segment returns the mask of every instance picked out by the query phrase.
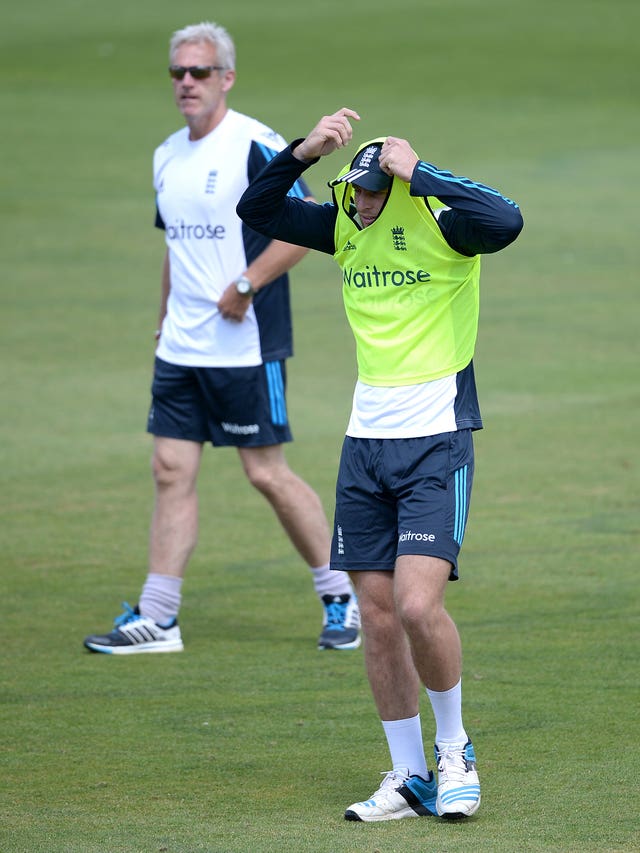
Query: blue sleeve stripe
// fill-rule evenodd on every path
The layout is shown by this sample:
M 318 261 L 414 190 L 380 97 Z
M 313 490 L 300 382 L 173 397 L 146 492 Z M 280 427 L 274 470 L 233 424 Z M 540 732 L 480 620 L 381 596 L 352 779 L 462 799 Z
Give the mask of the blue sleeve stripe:
M 468 464 L 454 472 L 455 501 L 454 540 L 461 547 L 464 536 L 468 510 L 468 497 L 467 484 Z
M 303 191 L 298 181 L 297 181 L 288 192 L 287 195 L 294 198 L 303 199 L 307 197 L 307 193 Z
M 261 143 L 256 142 L 257 145 L 264 157 L 267 163 L 271 161 L 279 152 L 268 147 Z M 303 190 L 298 181 L 297 180 L 293 187 L 288 191 L 287 196 L 302 199 L 307 198 L 307 193 Z
M 288 423 L 284 386 L 281 367 L 279 361 L 273 362 L 265 362 L 265 366 L 270 404 L 272 424 L 280 426 L 284 426 Z
M 270 148 L 262 143 L 256 142 L 256 144 L 265 158 L 266 162 L 270 162 L 279 152 Z
M 451 183 L 456 183 L 467 188 L 479 190 L 500 198 L 509 204 L 517 208 L 519 207 L 514 201 L 502 195 L 499 191 L 487 186 L 473 181 L 465 177 L 454 176 L 451 172 L 440 170 L 425 161 L 418 161 L 418 170 L 426 174 L 439 180 Z

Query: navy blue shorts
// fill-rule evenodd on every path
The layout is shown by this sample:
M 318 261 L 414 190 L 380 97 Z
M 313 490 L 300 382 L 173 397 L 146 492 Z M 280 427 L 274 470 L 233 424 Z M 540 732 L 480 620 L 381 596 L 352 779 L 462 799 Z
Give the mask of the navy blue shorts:
M 343 446 L 338 475 L 331 559 L 331 569 L 350 571 L 367 570 L 393 571 L 398 555 L 424 555 L 448 560 L 452 564 L 451 581 L 458 578 L 457 560 L 467 521 L 474 469 L 473 439 L 471 429 L 427 437 L 404 439 L 369 439 L 346 437 Z
M 215 446 L 253 447 L 278 445 L 292 440 L 286 408 L 286 369 L 284 360 L 265 363 L 261 366 L 232 368 L 180 366 L 168 363 L 156 357 L 151 391 L 152 401 L 147 423 L 147 431 L 157 436 L 187 440 L 203 443 L 209 441 Z

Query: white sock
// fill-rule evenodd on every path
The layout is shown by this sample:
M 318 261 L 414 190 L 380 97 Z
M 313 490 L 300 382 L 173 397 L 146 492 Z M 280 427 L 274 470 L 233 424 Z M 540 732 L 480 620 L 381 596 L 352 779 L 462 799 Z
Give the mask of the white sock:
M 154 573 L 149 573 L 142 590 L 139 601 L 139 608 L 141 615 L 151 618 L 162 627 L 166 627 L 176 618 L 180 609 L 182 578 Z
M 454 687 L 446 691 L 438 692 L 426 689 L 434 714 L 436 725 L 436 732 L 435 741 L 436 745 L 466 743 L 468 739 L 462 720 L 461 699 L 461 679 Z
M 428 774 L 421 727 L 420 713 L 414 717 L 405 719 L 382 722 L 390 752 L 392 762 L 394 770 L 403 769 L 408 769 L 409 775 L 417 774 L 427 780 Z
M 319 598 L 326 594 L 334 596 L 346 594 L 353 594 L 353 590 L 348 575 L 342 571 L 335 571 L 331 570 L 328 563 L 317 568 L 309 567 L 313 577 L 314 588 Z

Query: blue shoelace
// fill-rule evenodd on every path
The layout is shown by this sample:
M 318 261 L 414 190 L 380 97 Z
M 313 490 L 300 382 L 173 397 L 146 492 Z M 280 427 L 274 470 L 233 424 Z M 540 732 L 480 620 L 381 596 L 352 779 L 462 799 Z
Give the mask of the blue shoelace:
M 139 615 L 126 601 L 121 604 L 125 611 L 114 620 L 114 624 L 116 628 L 126 624 L 139 618 Z
M 344 628 L 344 624 L 346 617 L 347 603 L 333 602 L 330 604 L 325 606 L 327 617 L 327 621 L 326 630 L 341 630 Z

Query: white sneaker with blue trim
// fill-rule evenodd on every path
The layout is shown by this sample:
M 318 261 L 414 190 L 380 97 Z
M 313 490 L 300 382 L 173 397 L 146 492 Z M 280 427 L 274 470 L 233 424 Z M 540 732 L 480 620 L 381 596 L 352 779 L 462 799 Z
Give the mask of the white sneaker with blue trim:
M 354 803 L 345 811 L 345 819 L 351 821 L 374 822 L 433 815 L 437 814 L 435 804 L 437 789 L 434 773 L 430 772 L 427 780 L 418 775 L 409 775 L 407 768 L 387 772 L 378 790 L 366 801 Z
M 443 818 L 454 819 L 473 815 L 479 807 L 481 798 L 479 779 L 476 767 L 476 759 L 473 744 L 469 740 L 466 744 L 434 746 L 434 750 L 438 771 L 438 789 L 436 807 L 438 815 Z

